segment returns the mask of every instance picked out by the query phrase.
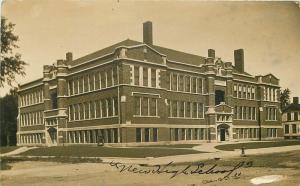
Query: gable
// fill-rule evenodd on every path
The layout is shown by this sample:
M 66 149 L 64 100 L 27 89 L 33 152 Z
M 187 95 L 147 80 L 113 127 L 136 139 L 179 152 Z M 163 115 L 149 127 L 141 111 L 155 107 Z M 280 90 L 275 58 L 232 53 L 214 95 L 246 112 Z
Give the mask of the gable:
M 219 104 L 221 105 L 217 105 L 215 108 L 215 112 L 220 113 L 232 113 L 232 108 L 229 106 L 225 104 Z
M 272 74 L 267 74 L 269 75 L 262 76 L 262 82 L 265 83 L 269 83 L 277 85 L 279 85 L 279 82 L 278 78 L 277 78 Z
M 155 63 L 163 64 L 164 60 L 163 58 L 164 56 L 151 48 L 149 46 L 145 45 L 141 45 L 141 46 L 129 48 L 127 48 L 126 53 L 126 57 L 132 59 L 140 60 L 143 61 L 147 61 Z

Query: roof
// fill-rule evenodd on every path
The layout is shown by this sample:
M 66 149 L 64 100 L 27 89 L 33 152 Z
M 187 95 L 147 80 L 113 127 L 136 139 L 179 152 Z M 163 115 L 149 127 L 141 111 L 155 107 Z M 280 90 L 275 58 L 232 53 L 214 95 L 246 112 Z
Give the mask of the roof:
M 132 46 L 140 44 L 142 44 L 143 43 L 139 42 L 127 39 L 127 40 L 122 41 L 113 45 L 100 50 L 95 52 L 82 57 L 72 61 L 70 65 L 76 65 L 82 63 L 86 61 L 91 60 L 104 55 L 111 53 L 115 50 L 115 48 L 122 46 Z
M 294 103 L 290 104 L 283 109 L 283 112 L 294 111 L 300 111 L 300 104 L 297 104 Z
M 180 62 L 189 64 L 193 65 L 197 65 L 204 64 L 205 57 L 176 50 L 163 47 L 154 45 L 150 45 L 150 47 L 154 48 L 156 50 L 160 53 L 166 55 L 168 60 Z M 128 47 L 143 44 L 142 42 L 127 39 L 125 40 L 120 42 L 100 50 L 82 57 L 72 61 L 70 65 L 74 66 L 75 65 L 80 64 L 86 61 L 88 61 L 107 54 L 114 52 L 115 48 L 122 46 L 126 46 Z M 242 73 L 236 70 L 234 66 L 233 67 L 233 72 L 236 73 L 252 76 L 249 73 L 245 72 Z

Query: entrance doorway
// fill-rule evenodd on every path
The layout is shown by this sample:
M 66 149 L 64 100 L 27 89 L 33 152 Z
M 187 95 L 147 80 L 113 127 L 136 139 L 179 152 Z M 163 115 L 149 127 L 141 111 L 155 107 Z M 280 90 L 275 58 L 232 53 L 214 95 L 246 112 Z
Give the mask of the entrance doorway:
M 217 129 L 218 133 L 218 141 L 229 141 L 229 132 L 230 126 L 226 124 L 222 124 L 220 125 L 219 125 Z
M 220 141 L 225 141 L 226 139 L 225 134 L 226 136 L 226 129 L 222 128 L 220 130 Z
M 48 129 L 48 133 L 50 138 L 49 143 L 53 145 L 56 145 L 57 143 L 57 129 L 53 127 L 51 127 Z

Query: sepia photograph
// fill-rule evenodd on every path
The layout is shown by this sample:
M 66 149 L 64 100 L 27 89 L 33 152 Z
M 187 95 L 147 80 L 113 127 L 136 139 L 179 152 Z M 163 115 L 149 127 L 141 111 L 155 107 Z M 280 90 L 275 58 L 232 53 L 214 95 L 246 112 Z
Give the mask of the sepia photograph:
M 76 185 L 101 186 L 231 186 L 300 186 L 300 77 L 300 1 L 261 1 L 137 0 L 1 0 L 0 115 L 0 186 L 72 186 Z

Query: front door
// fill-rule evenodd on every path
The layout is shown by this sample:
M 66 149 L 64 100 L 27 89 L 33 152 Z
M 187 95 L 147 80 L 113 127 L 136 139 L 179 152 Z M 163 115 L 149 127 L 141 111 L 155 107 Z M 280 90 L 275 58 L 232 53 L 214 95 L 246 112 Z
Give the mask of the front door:
M 48 145 L 57 145 L 57 129 L 53 127 L 52 127 L 48 129 L 49 138 L 48 139 Z
M 226 137 L 225 134 L 226 136 L 226 129 L 222 128 L 220 130 L 220 141 L 225 141 Z

